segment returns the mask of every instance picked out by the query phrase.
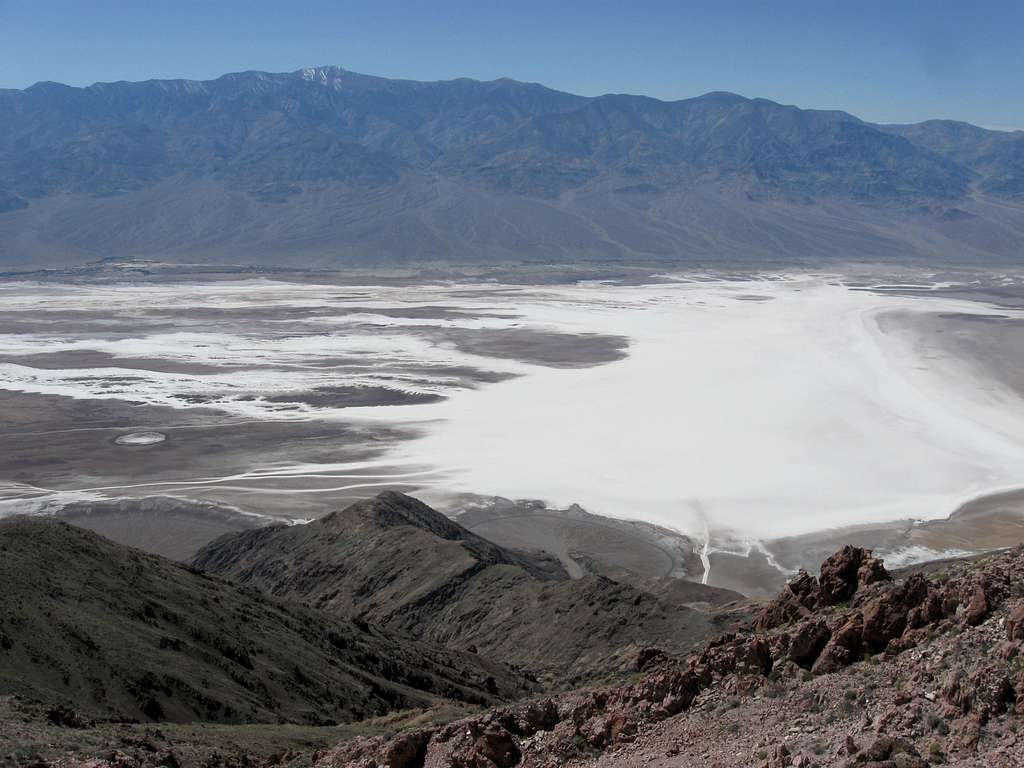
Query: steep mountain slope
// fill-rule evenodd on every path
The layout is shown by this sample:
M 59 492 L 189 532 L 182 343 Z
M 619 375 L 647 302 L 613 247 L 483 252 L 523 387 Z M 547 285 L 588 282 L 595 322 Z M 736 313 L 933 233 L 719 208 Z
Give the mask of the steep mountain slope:
M 70 705 L 88 717 L 168 721 L 320 723 L 351 720 L 450 699 L 478 703 L 522 695 L 529 685 L 502 665 L 472 655 L 399 640 L 377 628 L 271 600 L 165 560 L 111 542 L 91 532 L 50 520 L 12 518 L 0 524 L 0 692 Z
M 360 618 L 405 634 L 454 648 L 479 650 L 482 655 L 520 665 L 561 684 L 609 675 L 634 658 L 638 648 L 657 642 L 682 651 L 713 630 L 711 614 L 669 604 L 639 589 L 593 575 L 571 582 L 555 559 L 536 558 L 500 548 L 470 532 L 415 499 L 399 493 L 386 492 L 303 526 L 272 527 L 226 535 L 199 550 L 194 567 L 289 600 L 300 600 L 321 610 Z
M 329 66 L 282 74 L 244 72 L 202 82 L 184 80 L 106 83 L 76 89 L 50 82 L 0 94 L 0 264 L 22 268 L 73 263 L 108 256 L 309 266 L 430 261 L 764 259 L 896 257 L 1003 258 L 1015 257 L 1024 238 L 1024 207 L 1016 197 L 1023 179 L 1017 134 L 962 132 L 957 150 L 930 138 L 932 128 L 869 125 L 844 112 L 807 110 L 721 92 L 669 103 L 625 94 L 586 98 L 512 80 L 421 83 L 372 77 Z M 973 220 L 971 226 L 950 227 L 950 218 Z
M 847 546 L 824 561 L 818 578 L 802 572 L 771 602 L 681 659 L 651 647 L 639 656 L 632 681 L 539 697 L 452 720 L 450 710 L 335 729 L 288 731 L 263 727 L 257 732 L 212 725 L 191 733 L 175 726 L 149 729 L 62 726 L 19 699 L 0 699 L 0 744 L 8 744 L 12 761 L 21 754 L 42 768 L 87 764 L 94 768 L 268 764 L 325 768 L 390 768 L 604 766 L 608 767 L 718 765 L 730 768 L 813 768 L 832 766 L 879 768 L 926 768 L 930 765 L 1015 768 L 1024 762 L 1019 720 L 1024 711 L 1024 548 L 967 560 L 937 562 L 891 574 L 868 550 Z M 267 738 L 294 748 L 270 753 Z M 337 746 L 324 750 L 322 743 L 333 736 Z
M 883 130 L 906 138 L 915 144 L 929 149 L 971 169 L 976 176 L 979 189 L 1002 195 L 1018 196 L 1024 194 L 1024 131 L 1009 132 L 988 130 L 963 122 L 940 120 L 931 120 L 919 124 L 878 126 Z

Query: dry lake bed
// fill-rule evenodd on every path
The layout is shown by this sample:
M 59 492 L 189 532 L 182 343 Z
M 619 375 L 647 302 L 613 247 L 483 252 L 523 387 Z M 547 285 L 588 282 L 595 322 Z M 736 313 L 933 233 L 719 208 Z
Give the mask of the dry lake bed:
M 276 520 L 299 523 L 387 487 L 415 493 L 492 536 L 520 546 L 547 547 L 568 561 L 575 551 L 602 551 L 606 569 L 690 577 L 756 594 L 770 591 L 798 566 L 814 566 L 838 540 L 869 544 L 897 563 L 1003 546 L 1024 536 L 1024 280 L 1003 274 L 889 276 L 783 273 L 730 275 L 672 274 L 627 281 L 598 280 L 526 285 L 479 279 L 420 281 L 324 276 L 125 278 L 71 282 L 15 280 L 0 281 L 0 514 L 54 514 L 180 559 L 217 534 Z

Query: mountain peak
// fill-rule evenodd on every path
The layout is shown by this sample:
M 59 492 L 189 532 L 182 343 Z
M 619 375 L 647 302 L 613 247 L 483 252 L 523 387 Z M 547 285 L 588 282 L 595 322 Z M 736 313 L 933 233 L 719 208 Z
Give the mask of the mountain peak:
M 728 91 L 712 91 L 703 94 L 692 99 L 694 101 L 699 101 L 723 103 L 744 103 L 750 101 L 747 97 Z
M 335 65 L 322 65 L 302 69 L 295 73 L 302 79 L 311 82 L 316 82 L 324 84 L 332 84 L 341 80 L 346 71 L 342 67 Z
M 447 541 L 462 547 L 474 560 L 482 563 L 516 565 L 536 577 L 544 579 L 564 577 L 562 569 L 545 559 L 539 559 L 503 548 L 481 537 L 419 500 L 400 492 L 387 490 L 371 498 L 356 502 L 305 526 L 308 531 L 323 530 L 331 537 L 339 530 L 351 536 L 357 532 L 361 535 L 379 533 L 385 536 L 405 536 L 413 529 L 425 546 L 435 546 Z
M 329 526 L 356 518 L 369 519 L 381 527 L 411 526 L 421 529 L 441 538 L 453 541 L 465 540 L 471 534 L 448 518 L 415 498 L 399 492 L 388 490 L 380 493 L 374 497 L 357 502 L 341 510 L 332 513 L 321 519 L 322 525 Z

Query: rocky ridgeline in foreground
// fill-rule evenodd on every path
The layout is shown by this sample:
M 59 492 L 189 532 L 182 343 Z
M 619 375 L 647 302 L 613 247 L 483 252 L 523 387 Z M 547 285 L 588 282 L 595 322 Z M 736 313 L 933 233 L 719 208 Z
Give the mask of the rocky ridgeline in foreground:
M 719 637 L 685 660 L 671 659 L 656 649 L 647 649 L 637 658 L 641 678 L 631 685 L 555 696 L 499 709 L 442 726 L 412 731 L 390 738 L 357 739 L 314 757 L 319 768 L 342 766 L 405 768 L 452 766 L 463 768 L 575 765 L 649 765 L 792 766 L 857 765 L 908 768 L 948 762 L 965 765 L 1024 766 L 1024 746 L 1016 739 L 1017 717 L 1024 712 L 1024 673 L 1019 658 L 1024 638 L 1024 548 L 973 561 L 947 564 L 929 574 L 923 568 L 895 579 L 869 551 L 848 546 L 822 563 L 820 578 L 802 571 L 745 629 Z

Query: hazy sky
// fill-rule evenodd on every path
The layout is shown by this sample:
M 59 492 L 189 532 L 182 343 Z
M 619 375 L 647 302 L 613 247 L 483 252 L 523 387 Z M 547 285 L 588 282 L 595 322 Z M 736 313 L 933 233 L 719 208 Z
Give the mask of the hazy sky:
M 81 85 L 99 81 L 178 77 L 208 79 L 227 72 L 251 69 L 288 71 L 311 65 L 334 64 L 369 74 L 420 79 L 511 77 L 588 95 L 610 92 L 642 93 L 664 99 L 684 98 L 712 90 L 726 90 L 814 108 L 843 108 L 871 121 L 913 121 L 934 117 L 962 119 L 988 126 L 1024 128 L 1024 4 L 1022 0 L 951 2 L 793 0 L 692 2 L 615 2 L 447 0 L 347 2 L 343 0 L 0 0 L 0 87 L 22 88 L 43 79 Z

